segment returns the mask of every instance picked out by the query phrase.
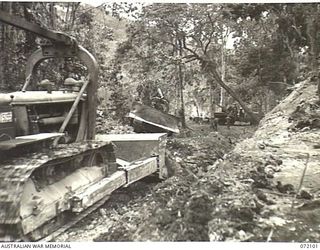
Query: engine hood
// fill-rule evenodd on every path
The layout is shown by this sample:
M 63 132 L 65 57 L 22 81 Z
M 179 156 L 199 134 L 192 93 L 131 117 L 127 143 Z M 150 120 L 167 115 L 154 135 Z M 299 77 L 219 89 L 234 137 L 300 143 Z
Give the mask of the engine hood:
M 0 94 L 0 105 L 10 105 L 8 104 L 17 105 L 25 105 L 45 103 L 54 103 L 73 102 L 76 98 L 78 94 L 77 92 L 51 91 L 53 92 L 49 93 L 46 91 L 27 91 L 23 92 L 21 91 L 17 91 L 19 92 L 14 92 L 2 94 Z M 86 95 L 82 95 L 82 100 L 84 100 Z

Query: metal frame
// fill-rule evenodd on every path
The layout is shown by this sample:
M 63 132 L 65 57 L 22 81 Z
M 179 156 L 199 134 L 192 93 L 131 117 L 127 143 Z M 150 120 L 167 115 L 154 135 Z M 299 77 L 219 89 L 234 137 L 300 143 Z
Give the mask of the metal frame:
M 29 31 L 40 36 L 56 42 L 58 42 L 66 44 L 71 44 L 75 42 L 75 39 L 63 33 L 50 30 L 44 28 L 36 24 L 28 22 L 24 19 L 20 17 L 15 15 L 15 16 L 8 14 L 4 11 L 0 10 L 0 21 L 6 24 L 8 24 L 24 30 Z
M 83 138 L 84 139 L 94 139 L 95 135 L 95 127 L 97 95 L 98 64 L 93 55 L 84 48 L 76 43 L 76 39 L 63 33 L 45 29 L 37 24 L 31 23 L 17 16 L 10 15 L 5 12 L 0 10 L 0 22 L 31 32 L 39 36 L 50 40 L 50 41 L 34 52 L 27 61 L 26 72 L 26 81 L 21 91 L 26 91 L 31 79 L 34 69 L 44 60 L 51 58 L 64 58 L 77 57 L 86 65 L 89 73 L 89 77 L 87 91 L 87 103 L 86 107 L 87 119 L 81 119 L 85 121 L 87 126 L 80 124 L 80 129 L 84 135 L 79 135 L 78 133 L 77 139 Z M 71 115 L 72 110 L 70 110 Z
M 27 62 L 26 71 L 26 81 L 21 91 L 27 91 L 31 78 L 36 67 L 43 61 L 52 58 L 59 58 L 57 57 L 69 58 L 74 57 L 80 59 L 85 65 L 89 73 L 88 77 L 87 98 L 87 102 L 88 118 L 85 122 L 87 123 L 86 130 L 87 134 L 86 139 L 92 140 L 95 136 L 95 125 L 96 113 L 95 111 L 97 103 L 97 85 L 99 68 L 96 60 L 93 55 L 80 45 L 73 46 L 60 44 L 57 45 L 53 44 L 51 46 L 46 45 L 32 53 Z

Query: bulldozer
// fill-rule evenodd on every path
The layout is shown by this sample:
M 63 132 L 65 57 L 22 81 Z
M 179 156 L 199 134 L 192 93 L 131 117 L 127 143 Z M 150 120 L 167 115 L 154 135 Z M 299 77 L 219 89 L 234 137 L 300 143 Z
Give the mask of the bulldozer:
M 238 108 L 236 104 L 234 104 L 227 107 L 220 107 L 221 110 L 218 112 L 214 112 L 214 117 L 218 120 L 218 124 L 221 125 L 227 125 L 225 124 L 233 125 L 237 122 L 242 123 L 247 123 L 251 124 L 250 118 L 248 116 L 243 110 L 242 108 Z
M 0 11 L 0 25 L 10 25 L 45 38 L 46 42 L 32 53 L 26 64 L 26 79 L 20 91 L 0 94 L 0 241 L 49 241 L 104 203 L 114 190 L 127 186 L 149 175 L 157 175 L 161 179 L 167 178 L 167 172 L 165 164 L 166 133 L 138 134 L 104 134 L 96 135 L 95 128 L 97 99 L 98 63 L 92 54 L 83 47 L 73 38 L 63 33 L 53 31 Z M 87 69 L 88 75 L 81 80 L 66 78 L 62 87 L 46 79 L 37 84 L 33 84 L 33 74 L 40 63 L 51 58 L 75 58 L 81 61 Z

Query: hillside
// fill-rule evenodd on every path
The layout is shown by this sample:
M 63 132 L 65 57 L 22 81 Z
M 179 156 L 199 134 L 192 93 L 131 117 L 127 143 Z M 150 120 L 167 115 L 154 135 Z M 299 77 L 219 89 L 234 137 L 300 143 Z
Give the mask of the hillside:
M 135 184 L 127 189 L 115 193 L 99 212 L 89 216 L 85 221 L 58 239 L 69 241 L 87 240 L 106 241 L 208 241 L 294 241 L 305 242 L 318 240 L 320 231 L 316 217 L 319 213 L 319 186 L 318 181 L 320 160 L 319 141 L 320 137 L 319 114 L 320 105 L 316 93 L 316 86 L 308 81 L 297 84 L 296 89 L 262 120 L 253 135 L 253 128 L 232 126 L 230 131 L 223 126 L 218 128 L 218 133 L 205 131 L 205 126 L 192 126 L 196 129 L 190 137 L 169 139 L 170 163 L 175 172 L 174 176 L 158 184 L 151 180 Z

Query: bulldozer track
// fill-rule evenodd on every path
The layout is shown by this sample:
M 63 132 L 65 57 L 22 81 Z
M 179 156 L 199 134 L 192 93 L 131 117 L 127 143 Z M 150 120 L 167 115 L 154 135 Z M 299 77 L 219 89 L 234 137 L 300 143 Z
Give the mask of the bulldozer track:
M 66 224 L 54 232 L 42 239 L 38 240 L 38 242 L 47 242 L 54 241 L 55 238 L 63 233 L 72 227 L 87 216 L 92 213 L 100 207 L 108 200 L 110 196 L 106 196 L 98 202 L 83 212 L 73 217 L 71 221 L 70 221 Z
M 86 143 L 73 143 L 70 147 L 70 144 L 50 151 L 50 153 L 47 152 L 35 153 L 27 155 L 11 160 L 7 160 L 0 165 L 0 226 L 1 232 L 5 231 L 4 239 L 6 239 L 7 233 L 14 232 L 16 233 L 21 231 L 20 226 L 21 221 L 20 216 L 21 199 L 25 184 L 35 170 L 51 162 L 55 162 L 89 153 L 104 147 L 108 150 L 113 150 L 112 145 L 107 142 L 88 142 Z M 73 225 L 78 221 L 99 207 L 108 197 L 105 197 L 90 209 L 83 211 L 83 215 L 75 216 L 76 218 L 64 225 L 52 234 L 55 235 L 64 231 L 69 227 Z M 16 235 L 22 239 L 26 236 L 25 235 Z M 15 240 L 19 240 L 19 238 L 10 238 L 10 241 Z M 9 227 L 11 230 L 7 231 Z

